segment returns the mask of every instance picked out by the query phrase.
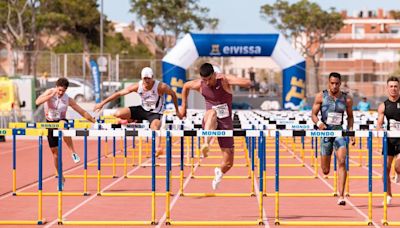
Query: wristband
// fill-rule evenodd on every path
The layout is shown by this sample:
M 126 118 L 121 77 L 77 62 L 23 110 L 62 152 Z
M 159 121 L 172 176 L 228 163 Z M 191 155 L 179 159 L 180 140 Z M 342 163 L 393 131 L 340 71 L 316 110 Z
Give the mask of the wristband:
M 317 123 L 317 127 L 319 128 L 322 123 L 323 125 L 323 123 L 320 119 Z

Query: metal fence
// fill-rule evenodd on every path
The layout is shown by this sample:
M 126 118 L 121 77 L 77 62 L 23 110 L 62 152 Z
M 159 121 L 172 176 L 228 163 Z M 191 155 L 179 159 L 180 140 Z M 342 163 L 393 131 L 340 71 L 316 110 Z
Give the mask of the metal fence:
M 327 75 L 332 71 L 337 71 L 343 74 L 343 83 L 342 87 L 347 90 L 357 98 L 365 96 L 371 99 L 380 100 L 382 96 L 386 96 L 385 85 L 386 79 L 395 72 L 399 72 L 399 62 L 393 62 L 374 64 L 373 70 L 371 65 L 367 60 L 353 61 L 351 68 L 349 61 L 340 62 L 323 59 L 319 70 L 320 74 L 317 78 L 316 84 L 309 84 L 313 80 L 308 80 L 307 89 L 307 93 L 308 97 L 313 97 L 313 92 L 309 92 L 311 87 L 316 87 L 317 83 L 319 91 L 327 87 Z M 87 63 L 87 59 L 92 59 L 96 60 L 100 55 L 97 53 L 92 53 L 87 56 L 83 54 L 58 54 L 50 52 L 39 52 L 36 57 L 36 75 L 38 78 L 53 77 L 80 77 L 88 81 L 92 82 L 90 67 Z M 140 71 L 144 66 L 149 66 L 154 70 L 156 78 L 161 79 L 162 75 L 162 65 L 160 59 L 131 59 L 122 54 L 118 55 L 112 55 L 106 53 L 102 55 L 107 58 L 107 70 L 102 75 L 101 81 L 114 81 L 119 82 L 127 80 L 140 80 Z M 257 68 L 258 82 L 265 79 L 271 84 L 278 88 L 282 88 L 281 73 L 277 71 L 272 71 L 268 66 Z M 243 77 L 247 74 L 245 69 L 237 69 L 231 64 L 228 58 L 216 60 L 223 63 L 225 69 L 230 69 L 225 72 L 230 73 Z M 196 78 L 198 74 L 198 66 L 205 61 L 216 61 L 204 58 L 200 58 L 187 70 L 187 79 Z M 16 68 L 12 75 L 21 75 L 26 74 L 26 69 L 22 66 Z M 307 66 L 307 78 L 310 79 L 316 77 L 312 67 Z M 23 52 L 16 55 L 23 56 L 27 54 Z

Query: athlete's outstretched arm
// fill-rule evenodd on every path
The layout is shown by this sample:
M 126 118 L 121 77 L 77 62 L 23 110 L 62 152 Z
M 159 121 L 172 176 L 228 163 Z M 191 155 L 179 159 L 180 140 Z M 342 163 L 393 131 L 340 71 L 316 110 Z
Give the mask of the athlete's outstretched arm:
M 161 94 L 166 94 L 171 96 L 173 101 L 176 113 L 176 114 L 180 119 L 182 118 L 178 108 L 178 102 L 176 92 L 170 88 L 167 84 L 163 83 L 162 82 L 160 86 Z
M 251 81 L 249 79 L 245 78 L 240 78 L 236 76 L 227 74 L 228 75 L 224 75 L 230 85 L 236 85 L 245 88 L 250 88 L 251 84 Z
M 186 116 L 187 103 L 187 99 L 190 90 L 195 90 L 200 91 L 201 83 L 201 79 L 197 79 L 190 81 L 186 82 L 183 86 L 182 93 L 182 103 L 181 112 L 180 112 L 182 117 Z
M 89 121 L 93 123 L 95 123 L 95 119 L 86 111 L 81 108 L 72 98 L 69 98 L 69 106 L 70 106 L 83 117 Z
M 95 105 L 93 112 L 94 111 L 99 110 L 106 104 L 111 101 L 120 97 L 128 94 L 132 92 L 136 92 L 138 89 L 138 83 L 131 85 L 126 88 L 122 89 L 123 90 L 118 91 L 107 98 L 100 103 Z

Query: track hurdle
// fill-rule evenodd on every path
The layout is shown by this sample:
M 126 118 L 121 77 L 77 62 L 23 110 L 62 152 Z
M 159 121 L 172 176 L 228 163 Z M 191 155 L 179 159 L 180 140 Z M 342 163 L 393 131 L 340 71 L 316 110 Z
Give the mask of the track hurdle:
M 156 131 L 142 131 L 142 136 L 152 136 L 152 172 L 151 193 L 108 193 L 100 191 L 101 161 L 100 163 L 101 151 L 101 137 L 104 136 L 118 137 L 125 136 L 131 136 L 134 134 L 139 135 L 137 131 L 117 130 L 113 131 L 95 130 L 59 130 L 53 132 L 59 136 L 59 173 L 61 173 L 62 167 L 62 136 L 90 136 L 98 138 L 98 169 L 97 188 L 98 196 L 110 196 L 114 197 L 119 196 L 151 196 L 152 201 L 151 206 L 152 207 L 151 220 L 145 221 L 109 221 L 105 220 L 81 221 L 68 221 L 63 218 L 62 213 L 63 192 L 62 185 L 62 178 L 59 174 L 58 183 L 59 181 L 58 204 L 58 224 L 61 225 L 156 225 L 156 210 L 155 206 L 156 200 L 155 201 L 156 193 L 156 184 L 155 151 L 155 143 Z
M 306 226 L 355 226 L 372 225 L 372 158 L 372 132 L 361 132 L 363 131 L 355 132 L 329 131 L 311 131 L 306 132 L 288 131 L 275 131 L 276 149 L 276 164 L 277 164 L 275 172 L 276 179 L 275 181 L 276 185 L 275 188 L 276 192 L 275 197 L 275 225 Z M 321 137 L 335 137 L 352 136 L 367 137 L 371 140 L 371 144 L 369 152 L 369 170 L 368 174 L 369 178 L 368 187 L 368 221 L 285 221 L 280 219 L 279 214 L 279 196 L 294 197 L 305 197 L 303 196 L 312 197 L 321 197 L 327 195 L 319 193 L 303 194 L 290 193 L 288 194 L 280 194 L 279 191 L 279 139 L 280 135 L 289 135 L 295 136 L 299 135 Z M 316 133 L 320 132 L 320 134 Z
M 246 130 L 229 130 L 225 131 L 217 130 L 187 130 L 183 131 L 170 131 L 172 135 L 183 137 L 188 136 L 195 136 L 199 137 L 210 136 L 209 134 L 219 134 L 222 132 L 228 134 L 221 137 L 235 136 L 233 137 L 245 137 L 247 132 L 251 132 L 250 135 L 253 134 L 253 138 L 258 131 L 257 130 L 251 131 L 253 130 L 244 131 Z M 241 193 L 202 193 L 190 192 L 192 193 L 184 192 L 182 188 L 181 190 L 180 196 L 197 197 L 241 197 L 254 196 L 254 186 L 251 186 L 251 192 L 245 193 L 247 192 Z M 237 176 L 229 175 L 224 176 L 224 179 L 231 179 L 229 180 L 238 179 L 250 179 L 250 181 L 252 176 L 254 180 L 254 174 L 250 175 L 241 176 Z M 213 179 L 215 176 L 193 176 L 194 172 L 192 172 L 190 177 L 193 179 Z M 254 167 L 253 165 L 252 169 L 252 173 L 254 173 Z M 254 145 L 251 149 L 252 150 L 256 149 Z M 181 179 L 181 183 L 183 184 L 183 179 Z M 214 165 L 210 167 L 217 167 Z M 251 182 L 252 185 L 255 183 Z M 254 159 L 254 156 L 251 157 Z M 211 166 L 206 166 L 209 167 Z
M 255 130 L 251 131 L 247 131 L 239 130 L 241 131 L 231 130 L 226 131 L 216 130 L 200 130 L 196 131 L 166 131 L 167 143 L 167 149 L 166 192 L 166 225 L 195 226 L 245 226 L 262 225 L 264 224 L 263 217 L 263 195 L 264 191 L 263 186 L 263 175 L 261 174 L 264 167 L 265 158 L 264 160 L 265 154 L 264 155 L 265 148 L 265 141 L 264 132 Z M 243 136 L 250 136 L 254 137 L 258 136 L 260 137 L 259 144 L 259 148 L 263 148 L 260 150 L 258 150 L 260 154 L 259 164 L 260 192 L 258 197 L 259 199 L 259 218 L 255 221 L 177 221 L 171 219 L 170 202 L 171 168 L 172 161 L 171 157 L 171 135 L 184 136 L 202 136 L 209 135 L 210 133 L 218 135 L 218 137 Z M 233 194 L 215 193 L 185 193 L 180 196 L 224 196 L 245 197 L 252 196 L 248 194 L 243 194 L 237 193 Z
M 12 190 L 14 196 L 34 196 L 38 194 L 35 192 L 19 192 L 16 187 L 17 183 L 17 172 L 16 168 L 17 156 L 17 136 L 24 134 L 30 135 L 30 132 L 33 132 L 37 130 L 43 130 L 47 132 L 47 129 L 52 128 L 58 129 L 67 128 L 74 128 L 72 127 L 81 128 L 85 128 L 89 127 L 91 123 L 85 123 L 70 121 L 71 122 L 59 123 L 49 123 L 45 122 L 29 123 L 20 122 L 10 123 L 9 126 L 13 128 L 13 164 L 13 179 Z M 64 192 L 64 196 L 84 196 L 89 195 L 87 188 L 87 178 L 94 178 L 87 175 L 87 140 L 84 141 L 84 157 L 86 158 L 84 162 L 84 175 L 64 175 L 65 178 L 84 178 L 84 188 L 83 192 Z M 43 196 L 56 196 L 59 194 L 56 192 L 43 192 Z
M 400 226 L 400 221 L 388 221 L 388 211 L 387 196 L 388 198 L 387 190 L 388 186 L 387 185 L 388 180 L 389 182 L 387 175 L 388 173 L 386 167 L 387 167 L 388 149 L 387 147 L 388 137 L 400 137 L 400 132 L 390 131 L 386 132 L 384 132 L 382 141 L 384 157 L 383 160 L 383 183 L 384 181 L 383 190 L 383 214 L 382 225 L 387 226 Z M 400 197 L 400 194 L 392 194 L 393 197 Z
M 0 225 L 41 225 L 46 223 L 46 219 L 43 216 L 43 211 L 42 207 L 43 203 L 43 157 L 43 136 L 47 136 L 47 131 L 39 129 L 0 129 L 0 136 L 8 136 L 12 135 L 15 144 L 15 135 L 21 135 L 38 136 L 38 146 L 39 144 L 38 153 L 38 192 L 34 195 L 38 195 L 38 211 L 37 220 L 0 220 Z M 16 178 L 16 161 L 14 158 L 13 163 L 13 179 Z M 13 153 L 13 157 L 16 155 Z

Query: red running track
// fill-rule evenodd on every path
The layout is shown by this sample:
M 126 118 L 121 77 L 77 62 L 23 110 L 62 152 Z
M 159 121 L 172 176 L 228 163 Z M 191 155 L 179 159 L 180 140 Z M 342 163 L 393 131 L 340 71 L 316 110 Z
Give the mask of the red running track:
M 108 197 L 96 195 L 96 179 L 89 179 L 88 186 L 89 196 L 63 196 L 63 216 L 67 221 L 84 220 L 151 220 L 151 197 Z M 214 221 L 223 220 L 227 221 L 258 220 L 258 197 L 191 197 L 178 195 L 179 185 L 179 179 L 173 179 L 172 184 L 171 217 L 173 221 L 187 220 L 206 221 Z M 287 221 L 365 221 L 368 215 L 368 201 L 366 197 L 349 197 L 346 206 L 336 206 L 336 197 L 280 197 L 280 219 Z M 0 220 L 37 220 L 37 196 L 12 196 L 12 140 L 8 140 L 0 145 Z M 32 192 L 37 190 L 38 151 L 37 140 L 17 140 L 17 188 L 23 192 Z M 333 179 L 324 179 L 319 168 L 318 178 L 304 179 L 280 179 L 280 193 L 333 193 Z M 101 189 L 106 192 L 151 192 L 151 179 L 129 179 L 123 178 L 123 167 L 117 167 L 117 178 L 101 179 Z M 286 140 L 282 140 L 280 149 L 281 161 L 280 176 L 314 176 L 314 169 L 310 162 L 310 158 L 305 158 L 305 167 L 284 167 L 284 164 L 301 164 L 299 151 L 291 151 L 292 145 L 285 145 Z M 264 197 L 264 215 L 265 227 L 274 226 L 275 197 L 270 194 L 275 193 L 275 168 L 270 166 L 275 163 L 274 158 L 267 157 L 267 197 Z M 57 180 L 54 175 L 51 153 L 44 139 L 43 192 L 56 192 Z M 190 167 L 185 167 L 184 193 L 214 192 L 211 187 L 211 179 L 204 179 L 190 178 Z M 216 192 L 221 193 L 251 193 L 251 179 L 231 179 L 225 178 Z M 43 202 L 43 216 L 47 221 L 46 227 L 52 227 L 57 226 L 57 197 L 51 196 L 45 196 Z M 64 169 L 67 174 L 83 174 L 82 162 L 75 165 L 64 147 Z M 161 196 L 156 199 L 156 220 L 160 222 L 156 227 L 165 227 L 165 197 Z M 382 198 L 373 198 L 373 221 L 375 226 L 380 227 L 383 215 Z M 350 193 L 368 193 L 368 179 L 351 179 L 350 184 Z M 83 192 L 83 179 L 66 179 L 65 192 Z M 127 174 L 134 176 L 151 174 L 151 168 L 129 165 Z M 238 157 L 234 164 L 245 164 L 243 140 L 236 140 L 235 153 Z M 400 200 L 395 198 L 392 205 L 388 208 L 388 221 L 396 220 L 400 205 Z M 97 153 L 97 142 L 89 139 L 88 148 L 88 160 L 96 163 Z M 195 166 L 195 176 L 205 175 L 212 176 L 214 167 Z M 360 167 L 350 167 L 350 175 L 367 175 L 366 159 L 364 159 L 364 165 Z M 248 167 L 235 167 L 225 175 L 248 176 Z M 383 189 L 381 179 L 373 179 L 373 193 L 382 193 Z M 161 193 L 165 192 L 165 179 L 157 179 L 156 191 Z M 75 140 L 75 146 L 83 162 L 83 140 Z M 200 164 L 217 164 L 221 162 L 220 158 L 203 158 Z M 274 143 L 270 138 L 267 143 L 267 156 L 273 156 Z M 220 155 L 217 144 L 213 144 L 210 156 L 216 156 Z M 178 155 L 180 149 L 179 140 L 175 141 L 172 154 Z M 103 175 L 111 175 L 111 167 L 102 167 Z M 382 167 L 374 167 L 373 175 L 382 175 Z M 157 168 L 157 175 L 165 175 L 165 167 L 161 166 Z M 392 184 L 393 192 L 399 193 L 399 184 Z M 102 156 L 102 163 L 111 163 L 111 158 Z M 96 174 L 96 167 L 89 167 L 89 174 Z M 179 167 L 173 167 L 173 175 L 179 175 Z M 355 165 L 359 160 L 353 157 L 349 161 Z M 158 158 L 157 163 L 165 163 L 165 158 Z M 382 159 L 374 159 L 374 164 L 380 164 Z M 144 156 L 143 161 L 150 164 L 150 159 Z M 379 149 L 374 149 L 374 155 L 380 155 Z M 172 163 L 179 163 L 179 158 L 174 158 Z M 122 163 L 123 159 L 118 157 L 117 162 Z M 148 143 L 143 149 L 150 150 Z M 255 184 L 257 190 L 259 185 L 258 179 Z M 111 150 L 111 141 L 107 143 Z M 190 149 L 185 146 L 185 153 Z M 122 155 L 120 150 L 117 155 Z M 132 163 L 130 158 L 127 163 Z

